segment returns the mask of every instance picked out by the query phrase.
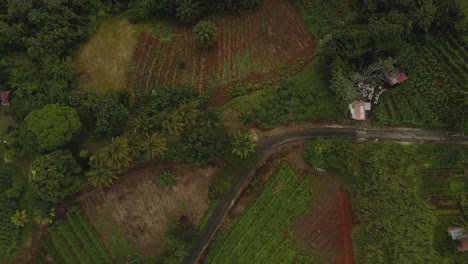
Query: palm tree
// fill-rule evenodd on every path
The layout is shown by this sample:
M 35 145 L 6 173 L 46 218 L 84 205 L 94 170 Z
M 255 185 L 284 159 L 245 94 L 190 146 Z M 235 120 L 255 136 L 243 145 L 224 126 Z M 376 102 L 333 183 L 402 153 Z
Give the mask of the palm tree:
M 123 136 L 127 139 L 131 154 L 132 158 L 133 159 L 137 159 L 140 155 L 140 146 L 142 139 L 141 135 L 134 133 L 124 133 Z
M 166 116 L 163 121 L 161 125 L 162 125 L 163 131 L 165 131 L 172 135 L 180 135 L 180 134 L 185 126 L 185 124 L 179 115 L 177 115 L 174 111 L 174 113 L 167 115 Z
M 16 212 L 11 218 L 12 222 L 18 227 L 24 227 L 24 225 L 28 222 L 27 215 L 27 214 L 25 210 L 21 210 L 23 211 L 16 210 Z
M 243 159 L 247 157 L 249 153 L 251 153 L 255 152 L 256 144 L 256 142 L 254 141 L 252 133 L 248 132 L 249 133 L 241 133 L 240 131 L 235 135 L 233 143 L 232 144 L 233 149 L 232 152 L 233 153 L 239 156 Z
M 150 117 L 146 115 L 140 114 L 132 121 L 133 129 L 134 127 L 134 132 L 143 133 L 145 133 L 149 131 L 154 128 L 154 120 Z
M 51 224 L 54 216 L 55 216 L 55 208 L 52 208 L 48 213 L 41 211 L 34 212 L 35 218 L 34 216 L 34 221 L 39 224 L 42 225 L 44 225 Z
M 142 158 L 148 160 L 161 155 L 167 150 L 166 144 L 167 140 L 158 133 L 154 133 L 152 134 L 145 134 L 140 144 L 140 147 Z
M 200 112 L 198 109 L 198 102 L 193 102 L 189 103 L 183 102 L 185 103 L 180 104 L 175 113 L 186 126 L 193 125 L 200 114 Z
M 190 0 L 182 0 L 178 2 L 176 10 L 176 17 L 182 22 L 187 23 L 191 23 L 198 19 L 201 16 L 202 12 L 201 7 L 199 2 L 197 2 Z
M 121 172 L 125 171 L 129 164 L 132 160 L 132 154 L 131 149 L 129 145 L 128 140 L 125 136 L 118 136 L 120 137 L 113 138 L 110 144 L 103 148 L 102 153 L 102 157 L 104 162 L 110 167 L 120 173 Z
M 90 171 L 85 174 L 91 184 L 96 187 L 100 188 L 105 186 L 109 187 L 113 184 L 113 180 L 117 178 L 109 165 L 105 161 L 101 154 L 91 156 L 89 164 L 91 168 Z

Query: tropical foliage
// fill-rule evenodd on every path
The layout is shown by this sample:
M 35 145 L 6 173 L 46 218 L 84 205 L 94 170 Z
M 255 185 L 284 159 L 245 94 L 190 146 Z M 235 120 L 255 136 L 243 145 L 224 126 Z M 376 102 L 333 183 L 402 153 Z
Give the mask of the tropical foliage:
M 255 140 L 253 139 L 253 135 L 251 132 L 243 133 L 239 132 L 234 136 L 234 140 L 232 142 L 232 153 L 233 153 L 244 159 L 245 158 L 250 154 L 248 153 L 253 153 L 255 152 L 256 144 Z
M 25 123 L 27 130 L 31 132 L 36 138 L 38 146 L 43 150 L 54 150 L 63 146 L 67 143 L 71 141 L 72 137 L 79 132 L 81 125 L 76 109 L 56 104 L 50 104 L 38 110 L 32 111 L 25 119 Z
M 172 186 L 176 184 L 177 179 L 176 175 L 172 172 L 167 171 L 158 176 L 158 178 L 157 180 L 159 185 L 164 186 Z
M 28 221 L 28 217 L 26 211 L 27 210 L 21 210 L 23 211 L 17 210 L 16 209 L 16 213 L 11 217 L 11 221 L 16 225 L 14 226 L 20 227 L 24 227 L 24 226 Z
M 193 34 L 197 45 L 201 48 L 206 48 L 213 47 L 215 44 L 217 40 L 217 29 L 213 22 L 207 21 L 200 21 L 193 29 Z
M 83 182 L 82 170 L 70 152 L 62 150 L 58 150 L 48 154 L 37 157 L 32 163 L 29 178 L 29 184 L 31 188 L 37 196 L 46 201 L 58 203 L 63 201 L 64 198 L 80 190 Z

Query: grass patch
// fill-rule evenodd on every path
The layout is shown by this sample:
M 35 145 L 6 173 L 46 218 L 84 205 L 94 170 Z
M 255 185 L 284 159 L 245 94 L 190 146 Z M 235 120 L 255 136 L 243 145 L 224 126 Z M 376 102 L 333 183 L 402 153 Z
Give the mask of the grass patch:
M 103 241 L 106 245 L 110 254 L 113 259 L 122 259 L 128 256 L 133 255 L 136 253 L 135 247 L 129 243 L 126 239 L 124 235 L 124 231 L 119 226 L 116 221 L 109 212 L 105 211 L 101 211 L 95 218 L 96 222 L 99 227 L 97 229 Z
M 300 254 L 298 249 L 294 246 L 292 225 L 295 218 L 307 210 L 315 192 L 313 178 L 301 174 L 290 166 L 284 165 L 274 175 L 260 195 L 233 226 L 225 233 L 220 234 L 213 244 L 207 263 L 294 263 L 298 262 L 303 263 L 314 261 L 314 259 Z
M 102 23 L 95 34 L 83 45 L 79 49 L 75 57 L 75 68 L 79 75 L 78 82 L 80 88 L 102 94 L 111 91 L 126 88 L 127 72 L 140 33 L 150 29 L 150 23 L 132 24 L 122 17 L 117 17 Z

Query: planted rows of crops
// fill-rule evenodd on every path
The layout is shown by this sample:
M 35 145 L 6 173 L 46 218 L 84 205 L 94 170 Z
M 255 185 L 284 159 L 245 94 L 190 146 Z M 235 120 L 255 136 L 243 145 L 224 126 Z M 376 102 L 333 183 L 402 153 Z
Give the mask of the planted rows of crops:
M 210 82 L 215 82 L 219 85 L 230 85 L 245 79 L 279 78 L 279 68 L 294 64 L 297 60 L 306 58 L 310 61 L 313 52 L 314 44 L 293 4 L 287 1 L 270 1 L 266 0 L 259 9 L 240 14 L 223 15 L 212 19 L 218 29 L 218 41 L 214 48 L 204 50 L 196 47 L 190 27 L 171 28 L 171 26 L 159 27 L 141 35 L 133 56 L 133 62 L 129 69 L 129 84 L 133 89 L 147 91 L 164 84 L 183 85 L 193 86 L 201 91 L 207 87 Z M 295 41 L 291 46 L 291 39 Z
M 3 167 L 0 176 L 0 260 L 13 254 L 18 245 L 18 241 L 20 233 L 20 229 L 14 225 L 11 219 L 15 212 L 17 206 L 17 202 L 15 198 L 8 197 L 5 192 L 12 187 L 12 176 L 13 170 L 6 165 L 2 165 Z
M 279 168 L 260 195 L 242 215 L 240 219 L 225 233 L 219 235 L 213 244 L 208 259 L 208 263 L 291 263 L 295 260 L 300 260 L 300 263 L 313 263 L 314 259 L 300 254 L 293 246 L 293 233 L 291 229 L 294 219 L 299 215 L 305 212 L 310 205 L 315 192 L 312 186 L 313 177 L 304 175 L 289 166 L 285 165 Z
M 412 66 L 408 69 L 409 77 L 408 81 L 399 85 L 395 90 L 384 95 L 380 105 L 375 109 L 374 114 L 380 124 L 387 125 L 411 125 L 437 127 L 446 126 L 458 127 L 458 122 L 462 121 L 461 113 L 457 99 L 459 99 L 459 91 L 465 89 L 468 82 L 468 69 L 466 49 L 452 37 L 447 40 L 428 40 L 426 45 L 422 46 L 419 51 L 409 55 L 408 61 L 413 61 Z
M 91 264 L 98 263 L 112 263 L 112 259 L 89 222 L 79 209 L 73 207 L 67 214 L 66 221 L 60 221 L 58 222 L 48 229 L 50 237 L 42 243 L 44 247 L 56 263 L 87 263 Z

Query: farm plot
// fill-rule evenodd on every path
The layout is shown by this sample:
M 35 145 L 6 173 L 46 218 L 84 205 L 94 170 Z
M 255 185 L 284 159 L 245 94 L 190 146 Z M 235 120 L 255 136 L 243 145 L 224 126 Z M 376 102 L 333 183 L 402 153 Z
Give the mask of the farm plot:
M 193 224 L 197 225 L 209 207 L 208 200 L 208 188 L 209 182 L 218 169 L 213 166 L 198 166 L 180 163 L 168 163 L 146 162 L 136 166 L 118 180 L 111 189 L 100 189 L 85 194 L 77 199 L 84 211 L 97 231 L 113 257 L 118 257 L 122 255 L 122 248 L 136 251 L 143 256 L 157 256 L 166 248 L 168 224 L 172 221 L 176 221 L 183 216 L 190 220 Z M 177 177 L 177 184 L 172 187 L 163 187 L 157 184 L 157 177 L 167 171 L 173 172 Z M 123 242 L 116 244 L 116 238 Z
M 89 222 L 78 208 L 72 208 L 67 214 L 66 222 L 59 221 L 47 230 L 51 236 L 43 241 L 43 245 L 46 250 L 48 255 L 53 259 L 54 263 L 87 263 L 91 264 L 98 263 L 113 263 L 112 259 L 102 243 L 99 239 L 95 231 Z M 46 258 L 44 252 L 41 252 L 40 258 Z
M 237 83 L 267 79 L 271 80 L 278 79 L 283 71 L 289 66 L 303 65 L 311 60 L 314 49 L 314 43 L 298 13 L 294 4 L 290 1 L 265 0 L 257 10 L 251 10 L 239 15 L 229 15 L 217 16 L 212 18 L 218 29 L 218 42 L 214 48 L 207 50 L 200 49 L 195 46 L 190 27 L 169 28 L 161 32 L 160 28 L 155 28 L 149 32 L 141 34 L 129 70 L 129 87 L 138 90 L 150 90 L 164 84 L 189 85 L 203 91 L 209 83 L 215 82 L 226 89 L 230 86 Z M 185 67 L 180 67 L 181 61 L 185 61 Z
M 287 165 L 282 165 L 272 177 L 256 200 L 252 203 L 235 224 L 225 233 L 221 233 L 215 240 L 207 257 L 207 263 L 313 263 L 320 262 L 320 259 L 302 254 L 296 246 L 296 240 L 293 229 L 295 219 L 308 209 L 317 191 L 314 178 L 309 175 L 305 175 Z
M 460 111 L 460 103 L 461 97 L 459 91 L 467 91 L 468 75 L 468 55 L 466 47 L 453 37 L 449 36 L 446 40 L 432 40 L 421 46 L 419 51 L 410 55 L 408 62 L 411 66 L 408 70 L 409 77 L 408 81 L 402 84 L 393 91 L 383 96 L 383 100 L 375 110 L 374 115 L 380 124 L 391 125 L 410 125 L 435 127 L 448 126 L 462 129 L 463 119 L 463 111 Z

